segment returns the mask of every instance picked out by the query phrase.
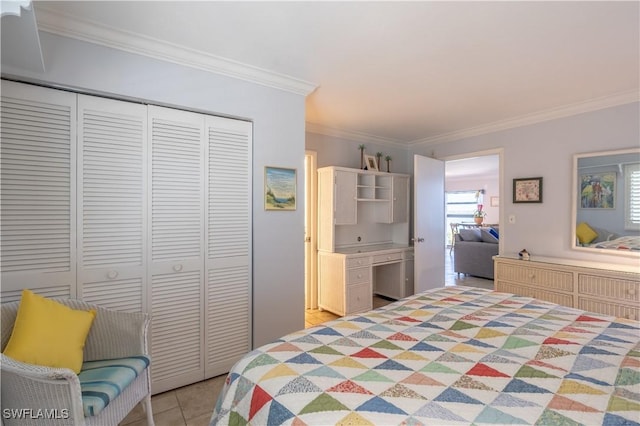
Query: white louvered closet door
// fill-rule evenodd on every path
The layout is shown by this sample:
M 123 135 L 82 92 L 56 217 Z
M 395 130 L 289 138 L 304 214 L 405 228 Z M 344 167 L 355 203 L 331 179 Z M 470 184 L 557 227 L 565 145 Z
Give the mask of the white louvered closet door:
M 134 312 L 146 312 L 146 186 L 147 106 L 138 104 L 83 95 L 78 96 L 78 296 L 85 300 L 111 309 Z
M 151 141 L 151 187 L 150 216 L 151 224 L 150 247 L 150 294 L 152 321 L 151 325 L 152 391 L 156 393 L 202 380 L 204 376 L 204 318 L 203 314 L 204 282 L 204 116 L 200 114 L 149 106 L 149 130 Z
M 252 242 L 252 202 L 252 165 L 251 161 L 252 145 L 252 123 L 218 117 L 207 117 L 207 187 L 208 201 L 207 205 L 206 310 L 206 361 L 205 374 L 207 378 L 226 373 L 241 356 L 251 350 L 252 274 L 251 264 Z
M 51 297 L 74 297 L 76 292 L 75 279 L 75 183 L 76 95 L 62 91 L 10 82 L 2 81 L 0 153 L 1 182 L 0 186 L 1 260 L 2 302 L 19 300 L 22 288 L 29 288 L 40 294 Z

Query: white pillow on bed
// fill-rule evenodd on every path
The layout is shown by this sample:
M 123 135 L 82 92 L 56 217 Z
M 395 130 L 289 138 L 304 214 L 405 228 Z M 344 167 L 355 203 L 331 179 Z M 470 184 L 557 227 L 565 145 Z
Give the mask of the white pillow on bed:
M 592 225 L 592 229 L 599 235 L 590 243 L 597 243 L 601 242 L 614 240 L 620 237 L 621 236 L 617 234 L 607 230 L 603 228 L 593 227 Z

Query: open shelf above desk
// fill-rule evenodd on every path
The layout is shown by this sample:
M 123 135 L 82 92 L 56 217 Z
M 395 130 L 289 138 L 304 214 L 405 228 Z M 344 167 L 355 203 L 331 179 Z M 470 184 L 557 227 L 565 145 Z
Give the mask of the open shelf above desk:
M 357 200 L 360 201 L 376 200 L 389 201 L 391 200 L 393 176 L 388 175 L 384 175 L 368 172 L 363 173 L 358 173 L 357 182 Z
M 339 167 L 318 168 L 318 250 L 334 251 L 336 247 L 354 244 L 388 243 L 409 244 L 409 186 L 409 176 L 405 174 L 379 172 Z

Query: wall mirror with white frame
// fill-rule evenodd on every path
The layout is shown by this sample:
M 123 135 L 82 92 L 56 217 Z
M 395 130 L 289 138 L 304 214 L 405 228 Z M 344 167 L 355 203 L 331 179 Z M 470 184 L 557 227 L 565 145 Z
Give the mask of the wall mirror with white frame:
M 631 148 L 622 150 L 577 154 L 573 158 L 572 248 L 595 253 L 601 253 L 640 257 L 640 148 Z

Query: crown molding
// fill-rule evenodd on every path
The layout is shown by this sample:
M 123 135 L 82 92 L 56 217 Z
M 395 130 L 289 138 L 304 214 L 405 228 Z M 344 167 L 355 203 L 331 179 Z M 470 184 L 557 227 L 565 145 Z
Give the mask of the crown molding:
M 196 50 L 188 48 L 131 32 L 121 30 L 92 21 L 83 19 L 53 10 L 39 2 L 37 9 L 37 21 L 39 30 L 46 32 L 148 57 L 247 81 L 265 86 L 306 96 L 316 89 L 316 84 L 289 76 Z
M 117 29 L 92 21 L 61 13 L 46 6 L 46 2 L 39 2 L 37 6 L 37 21 L 38 29 L 46 32 L 148 57 L 214 73 L 297 94 L 307 96 L 317 88 L 316 84 L 289 76 L 196 50 L 130 32 Z M 639 101 L 640 91 L 634 90 L 541 111 L 466 129 L 432 136 L 417 140 L 406 142 L 359 132 L 335 129 L 315 123 L 306 123 L 308 132 L 357 141 L 404 147 L 425 146 L 448 142 L 556 119 Z
M 426 146 L 449 142 L 496 132 L 513 128 L 530 125 L 616 106 L 640 101 L 640 90 L 632 90 L 598 98 L 541 111 L 466 129 L 437 135 L 414 141 L 406 142 L 377 136 L 365 133 L 337 129 L 324 126 L 320 124 L 306 122 L 306 132 L 355 141 L 397 146 L 405 148 L 409 147 Z
M 373 135 L 361 132 L 336 129 L 316 123 L 306 122 L 305 132 L 311 133 L 359 142 L 371 143 L 375 143 L 383 145 L 407 148 L 407 143 L 397 140 Z
M 409 142 L 408 146 L 426 146 L 449 142 L 496 132 L 513 128 L 525 126 L 603 109 L 616 106 L 640 101 L 640 90 L 632 90 L 580 102 L 520 116 L 479 126 L 429 137 L 415 141 Z

